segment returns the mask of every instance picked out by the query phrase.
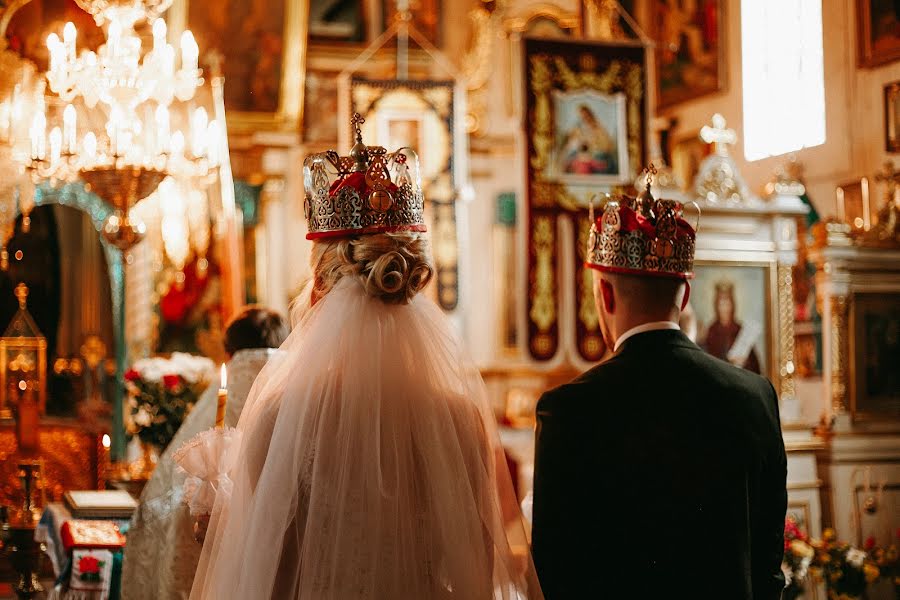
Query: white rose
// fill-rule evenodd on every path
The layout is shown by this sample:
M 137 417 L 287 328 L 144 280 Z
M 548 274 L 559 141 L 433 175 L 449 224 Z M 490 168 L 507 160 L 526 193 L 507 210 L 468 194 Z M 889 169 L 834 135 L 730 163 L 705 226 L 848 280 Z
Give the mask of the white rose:
M 846 558 L 847 562 L 853 566 L 861 569 L 867 556 L 866 552 L 860 550 L 856 548 L 851 548 L 847 551 Z
M 150 415 L 147 411 L 142 408 L 141 407 L 134 416 L 134 423 L 141 427 L 146 427 L 150 425 L 152 420 Z

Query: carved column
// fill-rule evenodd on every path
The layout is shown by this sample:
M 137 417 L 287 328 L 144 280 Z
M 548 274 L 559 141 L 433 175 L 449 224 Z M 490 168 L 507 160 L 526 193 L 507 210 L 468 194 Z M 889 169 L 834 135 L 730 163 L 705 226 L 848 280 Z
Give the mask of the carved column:
M 795 398 L 795 390 L 794 375 L 795 371 L 794 356 L 795 345 L 794 328 L 794 313 L 792 265 L 779 263 L 777 276 L 778 288 L 778 305 L 779 317 L 778 321 L 780 346 L 780 387 L 779 394 L 782 399 Z

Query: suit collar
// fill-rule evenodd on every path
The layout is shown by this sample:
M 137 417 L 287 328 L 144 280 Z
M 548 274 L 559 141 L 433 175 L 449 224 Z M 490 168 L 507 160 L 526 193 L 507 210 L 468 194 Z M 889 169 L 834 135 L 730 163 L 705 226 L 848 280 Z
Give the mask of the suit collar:
M 656 348 L 664 346 L 677 346 L 692 349 L 699 349 L 699 347 L 686 336 L 681 330 L 671 329 L 657 329 L 636 334 L 625 340 L 621 345 L 615 355 L 620 356 L 635 349 L 642 348 Z

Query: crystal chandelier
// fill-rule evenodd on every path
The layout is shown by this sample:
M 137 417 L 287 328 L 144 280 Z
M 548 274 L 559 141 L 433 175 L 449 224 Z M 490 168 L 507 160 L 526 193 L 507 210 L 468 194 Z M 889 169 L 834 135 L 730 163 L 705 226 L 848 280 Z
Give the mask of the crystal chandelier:
M 76 52 L 77 31 L 73 23 L 66 23 L 61 38 L 54 32 L 47 37 L 50 62 L 45 81 L 53 95 L 47 100 L 40 92 L 29 130 L 30 152 L 23 162 L 34 183 L 48 181 L 52 184 L 80 179 L 115 210 L 103 227 L 106 239 L 124 251 L 141 241 L 146 227 L 129 213 L 136 202 L 152 194 L 167 176 L 195 181 L 202 185 L 219 164 L 223 127 L 215 120 L 210 120 L 205 107 L 186 107 L 203 83 L 198 65 L 199 49 L 190 31 L 185 31 L 180 38 L 180 61 L 176 61 L 176 49 L 166 41 L 167 26 L 159 17 L 152 22 L 153 46 L 145 52 L 134 25 L 166 8 L 171 0 L 78 0 L 78 4 L 93 14 L 98 24 L 106 23 L 106 42 L 95 52 Z

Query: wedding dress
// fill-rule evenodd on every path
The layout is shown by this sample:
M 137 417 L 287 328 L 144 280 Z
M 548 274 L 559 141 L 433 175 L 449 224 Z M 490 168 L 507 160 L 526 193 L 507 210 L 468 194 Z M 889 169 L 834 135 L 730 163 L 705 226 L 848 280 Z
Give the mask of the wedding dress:
M 244 439 L 231 497 L 217 497 L 191 596 L 195 599 L 409 600 L 448 599 L 458 600 L 541 598 L 510 479 L 482 382 L 437 306 L 420 295 L 407 305 L 390 305 L 367 295 L 359 282 L 347 277 L 302 316 L 279 354 L 265 367 L 253 387 L 238 425 Z
M 210 385 L 198 401 L 160 458 L 152 476 L 142 492 L 139 506 L 132 518 L 123 559 L 122 592 L 123 600 L 181 600 L 188 597 L 201 550 L 193 535 L 193 523 L 187 507 L 182 503 L 184 475 L 177 467 L 172 459 L 173 453 L 194 436 L 214 425 L 217 401 L 217 385 Z M 227 426 L 235 426 L 254 380 L 275 350 L 267 349 L 247 349 L 236 352 L 228 364 L 228 402 L 225 422 Z

